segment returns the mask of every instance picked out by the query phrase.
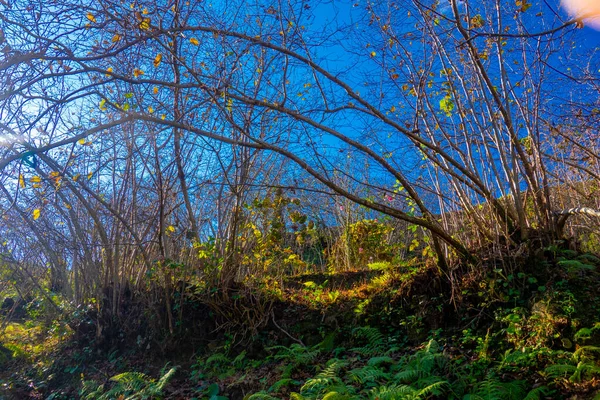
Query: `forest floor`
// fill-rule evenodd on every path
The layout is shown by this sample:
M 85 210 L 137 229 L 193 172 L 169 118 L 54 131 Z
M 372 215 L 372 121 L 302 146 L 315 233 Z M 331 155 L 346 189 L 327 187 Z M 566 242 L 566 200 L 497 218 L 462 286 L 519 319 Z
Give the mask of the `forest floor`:
M 135 399 L 152 398 L 179 399 L 600 399 L 600 259 L 592 255 L 558 250 L 508 266 L 490 262 L 485 266 L 456 273 L 452 287 L 440 277 L 436 267 L 415 263 L 375 270 L 296 276 L 279 281 L 267 280 L 238 288 L 219 298 L 196 292 L 179 302 L 183 311 L 174 306 L 174 314 L 181 316 L 173 332 L 152 333 L 151 318 L 143 319 L 135 295 L 129 300 L 132 304 L 122 309 L 120 322 L 105 341 L 99 342 L 88 310 L 78 310 L 76 318 L 68 321 L 30 307 L 26 318 L 9 322 L 0 337 L 0 399 Z M 73 321 L 80 323 L 73 331 Z

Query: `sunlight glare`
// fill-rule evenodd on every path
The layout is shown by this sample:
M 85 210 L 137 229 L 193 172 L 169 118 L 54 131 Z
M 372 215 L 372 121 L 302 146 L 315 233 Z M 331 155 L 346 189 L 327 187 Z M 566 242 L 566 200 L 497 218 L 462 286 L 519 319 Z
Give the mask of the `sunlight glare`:
M 585 25 L 591 27 L 596 30 L 600 30 L 600 0 L 561 0 L 562 4 L 570 15 L 575 18 L 582 19 Z
M 4 134 L 6 135 L 0 135 L 0 147 L 8 147 L 16 143 L 22 143 L 24 140 L 24 138 L 20 136 L 17 136 L 9 134 Z

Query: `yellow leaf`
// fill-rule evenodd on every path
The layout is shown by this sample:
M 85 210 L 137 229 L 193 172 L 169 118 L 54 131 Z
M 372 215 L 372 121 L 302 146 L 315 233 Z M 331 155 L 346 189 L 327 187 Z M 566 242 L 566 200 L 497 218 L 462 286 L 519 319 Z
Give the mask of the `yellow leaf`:
M 199 43 L 198 39 L 197 39 L 193 37 L 191 38 L 190 39 L 190 43 L 196 46 L 200 45 L 199 44 Z
M 37 183 L 41 182 L 41 178 L 38 176 L 34 176 L 30 178 L 30 182 L 35 183 Z
M 159 89 L 156 85 L 153 89 L 153 94 L 156 94 L 154 95 L 158 94 L 159 90 Z
M 133 74 L 135 78 L 137 78 L 145 73 L 144 72 L 144 71 L 140 69 L 136 68 L 135 70 L 134 68 Z
M 34 209 L 33 212 L 33 219 L 36 220 L 40 217 L 41 212 L 40 209 Z
M 144 8 L 142 12 L 142 14 L 146 15 L 147 13 L 148 15 L 148 9 L 146 8 Z
M 68 203 L 64 203 L 64 205 L 67 209 L 71 209 L 73 207 Z
M 96 20 L 95 16 L 91 13 L 88 12 L 87 15 L 87 19 L 93 23 L 97 22 L 96 21 Z
M 80 174 L 77 174 L 73 176 L 72 180 L 76 182 L 78 180 L 80 176 Z
M 115 43 L 121 40 L 122 37 L 118 34 L 115 34 L 112 39 L 112 42 Z
M 373 51 L 370 53 L 371 57 L 375 57 L 376 56 L 376 52 L 374 51 Z
M 113 70 L 112 66 L 111 68 L 110 66 L 107 70 L 107 73 L 104 75 L 109 76 L 112 74 Z
M 25 181 L 22 174 L 20 174 L 19 177 L 19 184 L 21 188 L 25 188 L 26 186 Z
M 153 107 L 151 106 L 148 107 L 148 112 L 151 113 L 155 112 L 154 111 Z
M 165 120 L 166 119 L 166 115 L 164 114 L 162 114 L 161 117 L 162 120 Z
M 158 67 L 160 65 L 162 58 L 162 54 L 160 53 L 158 54 L 157 54 L 155 58 L 153 63 L 154 67 Z
M 33 188 L 38 189 L 42 187 L 43 186 L 39 183 L 34 183 L 32 186 Z
M 139 25 L 139 28 L 143 30 L 148 30 L 150 27 L 150 18 L 143 18 Z
M 173 225 L 169 225 L 167 228 L 167 232 L 175 232 L 175 227 Z
M 396 111 L 396 107 L 394 106 L 393 105 L 390 109 L 391 112 L 395 112 Z
M 92 178 L 93 174 L 93 172 L 89 172 L 91 173 L 88 173 L 87 178 L 88 180 Z
M 78 140 L 78 144 L 83 145 L 85 144 L 86 140 L 83 138 Z
M 57 171 L 51 171 L 49 175 L 51 177 L 57 177 L 61 174 Z

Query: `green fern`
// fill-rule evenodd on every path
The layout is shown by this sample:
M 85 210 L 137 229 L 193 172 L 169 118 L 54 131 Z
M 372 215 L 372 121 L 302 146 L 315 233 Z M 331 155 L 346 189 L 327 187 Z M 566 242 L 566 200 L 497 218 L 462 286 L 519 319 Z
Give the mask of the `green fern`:
M 373 357 L 369 360 L 367 364 L 370 366 L 389 365 L 394 363 L 394 359 L 388 356 L 376 356 L 378 357 Z
M 163 389 L 176 371 L 177 366 L 162 375 L 158 381 L 140 372 L 127 372 L 116 375 L 109 380 L 115 383 L 108 391 L 104 391 L 104 385 L 97 386 L 93 381 L 83 381 L 80 393 L 83 399 L 90 400 L 111 400 L 117 398 L 122 398 L 126 400 L 138 400 L 154 398 L 161 396 Z
M 443 354 L 439 352 L 439 344 L 432 339 L 424 348 L 413 355 L 403 359 L 396 368 L 401 370 L 394 375 L 394 380 L 399 383 L 408 384 L 415 384 L 421 380 L 438 375 L 443 375 L 447 374 L 448 360 Z M 423 387 L 423 385 L 418 386 Z
M 115 398 L 119 395 L 127 395 L 125 396 L 136 398 L 135 396 L 140 393 L 149 385 L 154 383 L 153 379 L 142 373 L 138 372 L 126 372 L 114 376 L 109 380 L 117 383 L 112 388 L 101 397 L 102 400 L 106 399 Z
M 600 368 L 598 365 L 591 363 L 582 361 L 578 363 L 574 373 L 569 379 L 570 381 L 575 382 L 581 382 L 585 379 L 591 378 L 591 377 L 600 375 Z
M 375 366 L 368 365 L 361 368 L 351 370 L 348 374 L 351 380 L 362 385 L 369 383 L 374 383 L 389 380 L 390 376 L 389 374 Z
M 246 351 L 244 349 L 239 355 L 235 357 L 232 363 L 237 369 L 242 368 L 245 360 L 246 355 Z
M 397 350 L 397 348 L 388 346 L 386 338 L 381 333 L 378 329 L 369 327 L 354 328 L 353 335 L 355 339 L 366 342 L 364 346 L 352 348 L 351 351 L 355 352 L 361 355 L 369 357 L 384 355 Z
M 320 399 L 323 400 L 350 400 L 356 397 L 348 393 L 340 393 L 336 391 L 329 391 Z
M 522 400 L 527 394 L 525 386 L 525 382 L 521 381 L 503 382 L 492 376 L 491 376 L 476 384 L 472 393 L 466 395 L 463 400 L 482 400 L 486 399 L 503 400 Z
M 433 396 L 443 396 L 447 393 L 449 386 L 447 382 L 441 380 L 419 389 L 408 385 L 396 385 L 384 386 L 373 389 L 369 392 L 369 399 L 378 400 L 395 400 L 399 399 L 412 400 L 418 400 L 431 398 Z
M 306 381 L 304 385 L 302 386 L 301 391 L 304 395 L 311 395 L 320 394 L 325 392 L 330 391 L 341 386 L 345 386 L 341 379 L 338 377 L 321 377 L 317 376 Z
M 169 369 L 165 374 L 164 370 L 167 368 L 165 366 L 161 372 L 161 377 L 157 383 L 154 387 L 153 390 L 155 390 L 157 396 L 161 394 L 165 387 L 171 379 L 177 370 L 178 367 L 174 367 Z
M 414 398 L 417 394 L 418 390 L 406 385 L 391 385 L 389 386 L 383 386 L 375 388 L 370 390 L 369 395 L 369 399 L 376 400 L 390 400 L 405 399 Z
M 268 392 L 272 393 L 276 393 L 280 391 L 282 387 L 286 387 L 295 383 L 296 383 L 296 381 L 290 378 L 283 378 L 281 379 L 280 379 L 272 385 L 271 386 L 268 390 Z
M 100 385 L 94 380 L 83 380 L 81 389 L 80 389 L 79 393 L 82 399 L 87 400 L 98 399 L 104 392 L 104 385 Z
M 591 353 L 592 354 L 596 353 L 600 355 L 600 347 L 596 346 L 580 346 L 573 354 L 573 359 L 578 361 L 584 359 L 581 357 L 585 357 Z
M 244 400 L 280 400 L 280 399 L 269 394 L 263 391 L 261 391 L 253 394 L 244 398 Z
M 523 400 L 541 400 L 552 394 L 553 392 L 552 390 L 545 386 L 541 386 L 531 390 Z
M 555 365 L 548 366 L 545 370 L 545 374 L 549 377 L 554 379 L 559 378 L 566 378 L 576 372 L 577 367 L 573 365 L 567 364 L 553 364 Z
M 339 376 L 338 378 L 338 372 L 347 365 L 347 362 L 335 358 L 328 361 L 325 368 L 313 378 L 307 380 L 301 389 L 301 394 L 307 396 L 324 394 L 329 396 L 329 398 L 342 398 L 339 396 L 348 396 L 354 394 L 354 388 L 345 384 Z
M 429 381 L 434 381 L 429 384 L 421 388 L 416 394 L 416 399 L 424 399 L 429 398 L 432 396 L 436 396 L 438 397 L 444 395 L 447 391 L 450 385 L 449 386 L 448 382 L 439 378 L 435 382 L 433 378 L 438 378 L 433 376 Z
M 205 366 L 210 366 L 214 364 L 217 365 L 225 364 L 229 364 L 232 362 L 231 361 L 225 354 L 221 353 L 216 353 L 208 357 L 204 362 Z
M 600 347 L 596 346 L 582 346 L 575 351 L 572 355 L 571 360 L 561 363 L 548 366 L 545 370 L 547 376 L 554 379 L 561 378 L 568 378 L 569 381 L 577 383 L 589 378 L 596 376 L 600 376 L 600 367 L 593 356 L 594 355 L 600 353 Z
M 308 364 L 314 361 L 321 351 L 318 345 L 310 348 L 303 346 L 299 344 L 293 344 L 289 347 L 281 346 L 276 346 L 268 348 L 269 351 L 276 350 L 277 352 L 274 357 L 275 359 L 288 361 L 298 366 Z
M 600 265 L 600 258 L 597 257 L 597 256 L 587 253 L 586 253 L 579 255 L 577 258 L 577 260 L 595 264 L 598 265 Z
M 575 260 L 563 260 L 558 262 L 558 266 L 565 268 L 568 273 L 575 273 L 584 270 L 595 270 L 596 266 L 588 264 Z

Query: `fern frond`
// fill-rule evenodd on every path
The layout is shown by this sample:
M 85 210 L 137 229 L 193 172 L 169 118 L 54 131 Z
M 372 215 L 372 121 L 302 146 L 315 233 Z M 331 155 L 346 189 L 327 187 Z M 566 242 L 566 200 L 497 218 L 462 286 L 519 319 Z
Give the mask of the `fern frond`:
M 228 364 L 232 362 L 230 360 L 225 354 L 221 353 L 216 353 L 206 359 L 204 363 L 206 366 L 210 366 L 212 364 Z
M 367 343 L 365 346 L 352 348 L 351 350 L 364 356 L 377 356 L 386 353 L 386 340 L 385 338 L 378 329 L 369 327 L 358 327 L 353 330 L 353 335 L 356 339 L 363 340 Z
M 161 376 L 161 377 L 155 386 L 159 393 L 163 390 L 166 385 L 170 380 L 173 376 L 177 370 L 178 367 L 172 367 L 168 372 Z
M 389 380 L 389 374 L 382 370 L 376 367 L 367 365 L 361 368 L 351 370 L 348 374 L 351 380 L 355 382 L 360 384 L 364 384 L 370 382 L 377 382 L 381 380 Z
M 88 380 L 86 381 L 82 381 L 82 387 L 79 393 L 82 397 L 82 399 L 87 400 L 93 400 L 97 399 L 101 396 L 104 391 L 104 385 L 99 385 L 96 381 L 92 380 Z
M 596 353 L 600 354 L 600 347 L 598 346 L 580 346 L 573 354 L 573 358 L 576 360 L 581 360 L 581 357 L 586 355 L 590 353 Z
M 427 344 L 425 348 L 425 351 L 431 354 L 435 354 L 439 353 L 440 349 L 438 342 L 433 339 L 431 339 Z
M 552 390 L 545 386 L 541 386 L 531 390 L 523 400 L 541 400 L 552 394 Z
M 113 376 L 110 380 L 117 383 L 113 387 L 99 398 L 101 400 L 106 400 L 118 397 L 120 395 L 127 396 L 127 398 L 131 398 L 132 394 L 136 399 L 135 395 L 140 392 L 150 383 L 155 381 L 143 373 L 137 372 L 126 372 Z
M 352 396 L 348 394 L 345 393 L 343 394 L 336 391 L 329 391 L 320 399 L 323 400 L 348 400 L 352 398 Z
M 262 391 L 253 394 L 245 398 L 244 400 L 280 400 L 280 399 Z
M 140 382 L 146 383 L 146 380 L 151 380 L 148 376 L 140 372 L 126 372 L 114 376 L 109 380 L 123 384 L 136 384 Z
M 367 364 L 370 366 L 378 366 L 384 364 L 392 364 L 394 363 L 394 359 L 388 356 L 376 356 L 378 357 L 373 357 L 369 360 Z
M 444 395 L 447 391 L 449 387 L 449 383 L 446 381 L 440 380 L 420 389 L 417 393 L 417 397 L 422 398 L 428 398 L 431 396 L 440 396 Z
M 369 393 L 369 399 L 376 400 L 390 400 L 405 399 L 416 398 L 417 390 L 409 386 L 405 385 L 392 385 L 388 386 L 383 386 L 372 389 Z
M 419 370 L 415 369 L 406 369 L 404 370 L 399 372 L 394 375 L 394 380 L 402 383 L 407 384 L 414 382 L 420 379 L 423 374 L 423 372 Z
M 282 360 L 287 360 L 297 365 L 303 365 L 307 364 L 311 362 L 320 354 L 321 350 L 318 345 L 311 348 L 308 348 L 299 344 L 292 344 L 290 347 L 276 346 L 269 348 L 269 350 L 278 350 L 274 357 L 275 359 Z
M 486 400 L 486 399 L 479 395 L 475 394 L 466 394 L 463 398 L 462 400 Z
M 575 371 L 569 380 L 573 382 L 581 382 L 584 378 L 588 378 L 593 376 L 600 375 L 600 366 L 595 364 L 581 361 L 578 364 Z
M 577 369 L 577 367 L 569 364 L 553 364 L 555 365 L 548 366 L 545 370 L 546 375 L 551 378 L 565 378 L 573 374 Z
M 268 390 L 270 393 L 277 392 L 282 388 L 288 386 L 294 382 L 294 380 L 290 378 L 282 378 L 273 384 Z
M 427 352 L 420 352 L 415 355 L 415 365 L 418 369 L 423 371 L 428 374 L 432 372 L 437 365 L 438 358 L 435 353 L 433 353 L 427 350 Z
M 472 395 L 478 396 L 484 399 L 497 399 L 516 400 L 520 400 L 524 398 L 526 394 L 525 383 L 522 381 L 502 382 L 494 377 L 489 377 L 476 385 L 472 394 L 470 394 L 472 399 L 478 398 Z
M 302 386 L 301 391 L 303 393 L 307 392 L 310 393 L 321 393 L 335 385 L 342 383 L 340 378 L 336 377 L 328 378 L 330 377 L 315 377 L 306 381 L 304 385 Z
M 241 367 L 246 356 L 246 349 L 239 354 L 239 355 L 235 357 L 232 363 L 234 366 L 238 368 Z
M 422 389 L 440 382 L 446 382 L 446 380 L 439 376 L 435 375 L 431 375 L 429 376 L 425 376 L 411 384 L 411 386 L 420 389 Z
M 162 375 L 158 382 L 154 379 L 140 372 L 126 372 L 113 376 L 110 380 L 115 383 L 109 390 L 105 391 L 103 385 L 98 386 L 94 383 L 84 381 L 82 389 L 80 393 L 83 399 L 90 400 L 112 400 L 118 398 L 129 400 L 148 399 L 158 397 L 161 395 L 164 388 L 175 373 L 178 367 L 172 367 L 169 371 Z
M 326 362 L 326 366 L 316 377 L 328 378 L 332 378 L 337 376 L 338 371 L 348 365 L 348 362 L 334 358 Z

